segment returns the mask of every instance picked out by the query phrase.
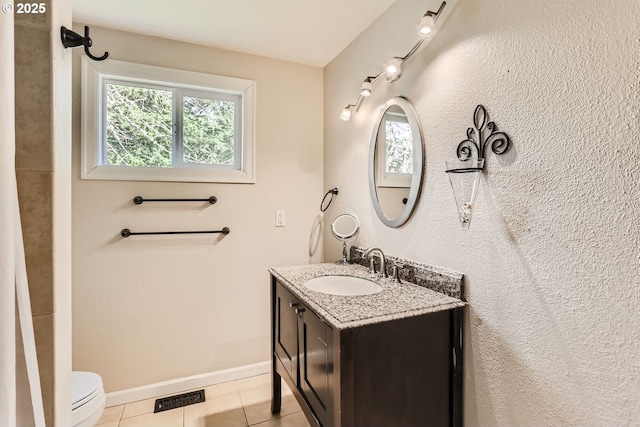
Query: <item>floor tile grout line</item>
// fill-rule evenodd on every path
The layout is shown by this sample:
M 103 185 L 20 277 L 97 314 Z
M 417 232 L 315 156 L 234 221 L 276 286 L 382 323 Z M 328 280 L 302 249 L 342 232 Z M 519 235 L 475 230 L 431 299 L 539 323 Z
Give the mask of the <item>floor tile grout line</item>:
M 249 426 L 249 423 L 248 418 L 244 404 L 243 402 L 242 404 L 242 400 L 241 400 L 243 412 L 245 420 L 246 426 Z
M 247 408 L 243 399 L 242 398 L 243 394 L 259 388 L 265 387 L 265 384 L 269 384 L 269 381 L 246 382 L 247 381 L 233 380 L 235 392 L 239 396 L 245 420 L 245 425 L 249 427 L 256 426 L 269 421 L 269 420 L 258 421 L 257 423 L 249 424 L 249 418 L 247 414 Z M 136 402 L 130 402 L 123 405 L 119 415 L 118 423 L 118 427 L 120 427 L 124 419 L 123 415 L 127 406 Z M 185 427 L 186 423 L 186 412 L 183 406 L 182 411 L 182 427 Z M 146 413 L 135 415 L 133 416 L 141 416 L 151 414 L 154 412 Z M 215 396 L 214 398 L 233 394 L 235 393 L 226 393 L 219 396 Z M 291 415 L 300 411 L 296 411 L 285 415 Z M 239 382 L 243 383 L 243 387 L 240 386 Z

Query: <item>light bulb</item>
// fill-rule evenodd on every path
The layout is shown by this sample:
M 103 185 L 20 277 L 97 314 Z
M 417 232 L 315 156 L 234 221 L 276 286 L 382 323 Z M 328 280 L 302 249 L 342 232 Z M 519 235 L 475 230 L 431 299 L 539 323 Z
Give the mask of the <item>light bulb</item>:
M 401 71 L 401 67 L 402 59 L 397 57 L 393 57 L 387 64 L 385 71 L 385 78 L 389 81 L 393 81 L 400 77 Z
M 419 27 L 419 32 L 420 36 L 425 37 L 429 36 L 432 32 L 434 27 L 434 22 L 435 24 L 432 14 L 428 11 L 423 17 L 420 22 Z
M 371 95 L 372 91 L 372 83 L 370 78 L 366 78 L 368 79 L 365 79 L 361 87 L 361 91 L 360 93 L 361 95 L 366 97 Z
M 351 105 L 347 105 L 342 111 L 340 115 L 340 118 L 345 121 L 349 121 L 351 117 L 353 110 L 353 108 L 354 106 L 350 104 Z

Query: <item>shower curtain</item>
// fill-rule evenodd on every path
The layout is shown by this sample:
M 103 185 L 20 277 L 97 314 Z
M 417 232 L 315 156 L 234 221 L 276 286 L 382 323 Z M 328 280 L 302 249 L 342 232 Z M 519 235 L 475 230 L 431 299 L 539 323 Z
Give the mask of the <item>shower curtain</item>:
M 0 95 L 0 426 L 37 427 L 45 426 L 32 320 L 30 305 L 18 201 L 15 168 L 14 47 L 14 26 L 13 13 L 6 2 L 0 15 Z M 30 402 L 18 402 L 17 395 L 30 395 Z

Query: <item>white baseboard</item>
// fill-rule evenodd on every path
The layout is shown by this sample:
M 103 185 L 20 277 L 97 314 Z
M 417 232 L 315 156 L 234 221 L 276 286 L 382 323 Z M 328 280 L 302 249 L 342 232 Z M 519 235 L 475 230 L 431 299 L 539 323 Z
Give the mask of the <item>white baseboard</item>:
M 191 390 L 206 387 L 217 384 L 267 373 L 271 372 L 271 360 L 254 364 L 182 378 L 133 388 L 109 393 L 106 394 L 106 406 L 109 407 L 157 397 L 167 395 L 177 394 Z

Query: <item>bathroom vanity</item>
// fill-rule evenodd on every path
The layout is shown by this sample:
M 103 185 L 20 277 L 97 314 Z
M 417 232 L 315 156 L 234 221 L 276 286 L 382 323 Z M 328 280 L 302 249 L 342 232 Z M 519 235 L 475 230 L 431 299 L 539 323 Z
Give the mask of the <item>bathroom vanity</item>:
M 462 315 L 466 303 L 460 299 L 410 283 L 393 283 L 388 279 L 373 278 L 362 265 L 315 264 L 303 266 L 271 268 L 272 384 L 272 413 L 279 413 L 281 403 L 281 377 L 287 383 L 312 426 L 334 427 L 379 426 L 462 426 Z M 324 276 L 346 276 L 366 279 L 376 282 L 382 289 L 372 295 L 339 295 L 318 292 L 304 286 L 308 280 Z

